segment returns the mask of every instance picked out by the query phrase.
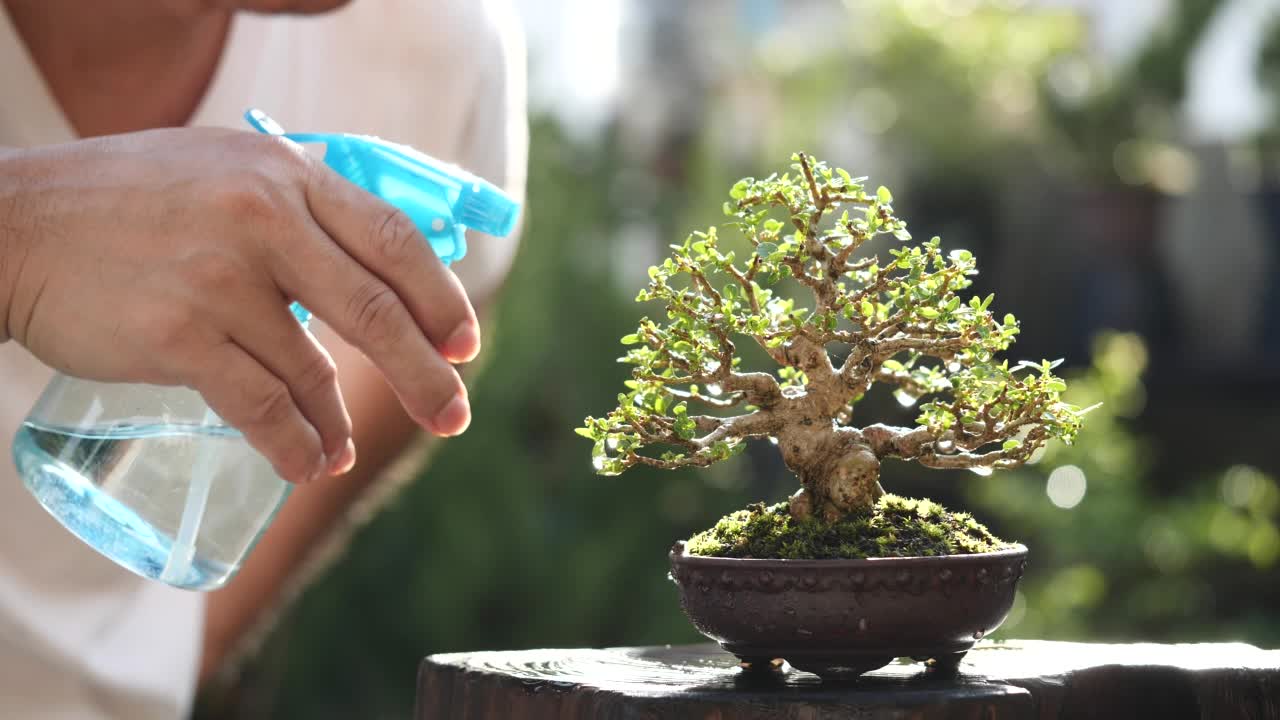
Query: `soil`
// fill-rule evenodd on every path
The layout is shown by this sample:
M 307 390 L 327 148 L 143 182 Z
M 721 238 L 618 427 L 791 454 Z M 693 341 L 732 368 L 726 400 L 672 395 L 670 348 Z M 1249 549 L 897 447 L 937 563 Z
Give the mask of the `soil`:
M 949 511 L 929 499 L 912 499 L 886 494 L 878 499 L 869 511 L 855 511 L 834 520 L 823 519 L 819 514 L 800 519 L 794 518 L 786 502 L 769 505 L 757 503 L 723 517 L 714 527 L 693 536 L 687 543 L 689 553 L 694 555 L 733 558 L 778 559 L 862 559 L 876 557 L 918 557 L 977 554 L 1007 549 L 1014 545 L 998 538 L 967 513 Z

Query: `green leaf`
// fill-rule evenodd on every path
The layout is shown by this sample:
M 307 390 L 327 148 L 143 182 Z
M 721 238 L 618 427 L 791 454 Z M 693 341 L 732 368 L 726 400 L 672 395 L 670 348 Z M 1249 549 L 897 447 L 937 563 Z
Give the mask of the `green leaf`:
M 1003 442 L 1002 449 L 1005 451 L 1013 450 L 1021 446 L 1021 441 L 1017 439 L 1010 439 Z
M 770 242 L 762 242 L 757 245 L 755 249 L 755 253 L 763 258 L 767 258 L 775 253 L 777 253 L 779 249 L 778 245 Z
M 940 312 L 935 308 L 929 307 L 925 307 L 920 309 L 920 315 L 928 319 L 934 319 L 940 316 Z
M 1016 319 L 1014 315 L 1010 313 L 1005 316 L 1002 323 L 1006 326 L 1011 326 L 1016 325 Z
M 860 308 L 861 314 L 865 317 L 869 318 L 873 316 L 875 312 L 875 308 L 873 304 L 867 300 L 864 299 L 861 303 Z
M 889 189 L 884 186 L 879 186 L 876 192 L 876 196 L 880 203 L 885 204 L 892 203 L 893 199 L 892 195 Z
M 627 345 L 631 345 L 636 344 L 640 342 L 640 336 L 637 334 L 629 334 L 624 336 L 620 340 L 621 344 Z
M 897 229 L 892 233 L 897 240 L 905 242 L 909 241 L 913 238 L 905 227 Z
M 1064 392 L 1068 387 L 1064 381 L 1057 379 L 1052 379 L 1044 386 L 1049 390 L 1055 392 Z
M 575 433 L 588 439 L 595 440 L 596 436 L 595 432 L 592 428 L 586 427 L 575 428 Z

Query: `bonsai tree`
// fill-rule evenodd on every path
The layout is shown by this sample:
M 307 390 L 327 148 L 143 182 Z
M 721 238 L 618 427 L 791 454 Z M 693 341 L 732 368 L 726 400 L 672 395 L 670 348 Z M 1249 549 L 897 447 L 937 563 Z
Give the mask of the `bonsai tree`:
M 835 521 L 851 513 L 870 510 L 884 492 L 880 484 L 881 462 L 890 457 L 934 468 L 966 468 L 982 474 L 1023 464 L 1050 439 L 1072 440 L 1084 411 L 1059 400 L 1067 385 L 1053 373 L 1054 363 L 1022 363 L 1012 367 L 997 357 L 1018 335 L 1018 323 L 1011 314 L 997 320 L 990 309 L 993 298 L 961 297 L 977 270 L 973 254 L 964 250 L 943 251 L 938 238 L 892 249 L 887 259 L 867 252 L 870 241 L 885 233 L 906 244 L 912 240 L 905 223 L 894 214 L 891 194 L 884 186 L 869 195 L 862 179 L 797 153 L 790 174 L 738 181 L 723 208 L 751 251 L 743 257 L 724 247 L 715 227 L 691 235 L 659 266 L 649 268 L 650 282 L 636 300 L 665 304 L 665 322 L 646 318 L 622 342 L 631 347 L 621 361 L 635 367 L 616 408 L 603 418 L 589 417 L 578 432 L 593 441 L 596 471 L 612 476 L 640 464 L 669 469 L 710 465 L 740 452 L 749 438 L 770 438 L 803 487 L 789 501 L 790 516 Z M 877 384 L 891 386 L 904 406 L 925 397 L 914 427 L 860 423 L 857 404 Z M 749 371 L 739 346 L 758 346 L 757 355 L 777 368 Z

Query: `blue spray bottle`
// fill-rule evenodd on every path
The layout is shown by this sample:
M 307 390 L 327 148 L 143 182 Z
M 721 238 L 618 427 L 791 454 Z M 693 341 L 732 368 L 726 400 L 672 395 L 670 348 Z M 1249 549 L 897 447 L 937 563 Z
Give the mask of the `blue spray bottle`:
M 184 388 L 94 382 L 58 374 L 46 388 L 14 439 L 14 460 L 28 490 L 65 527 L 98 551 L 137 574 L 186 589 L 209 590 L 223 585 L 237 570 L 288 495 L 291 486 L 276 475 L 266 459 L 250 447 L 239 432 L 224 424 L 195 391 Z M 409 148 L 376 138 L 345 134 L 287 134 L 262 112 L 251 109 L 245 117 L 255 129 L 299 142 L 325 144 L 325 163 L 352 182 L 405 211 L 447 265 L 465 256 L 467 228 L 502 238 L 514 230 L 519 204 L 488 182 Z M 306 325 L 311 314 L 295 303 L 291 310 Z

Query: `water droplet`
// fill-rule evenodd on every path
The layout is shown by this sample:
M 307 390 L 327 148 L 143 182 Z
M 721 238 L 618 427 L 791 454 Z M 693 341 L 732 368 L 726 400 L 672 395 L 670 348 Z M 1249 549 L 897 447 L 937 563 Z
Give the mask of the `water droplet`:
M 604 465 L 604 458 L 598 456 L 594 458 L 592 462 L 594 469 L 598 471 L 603 469 Z
M 894 392 L 894 397 L 902 407 L 911 407 L 917 402 L 918 398 L 903 390 L 899 389 Z
M 956 373 L 960 371 L 962 367 L 961 363 L 957 360 L 953 360 L 947 363 L 946 368 L 950 373 Z
M 985 634 L 983 630 L 977 630 L 972 635 L 973 639 L 977 640 L 981 640 L 984 635 Z
M 785 614 L 789 616 L 794 616 L 796 613 L 796 609 L 792 607 L 785 607 L 784 610 Z
M 712 383 L 707 386 L 707 390 L 709 394 L 713 396 L 717 396 L 721 395 L 722 391 L 722 387 L 718 384 Z
M 937 442 L 935 446 L 937 451 L 942 452 L 951 452 L 955 446 L 953 441 L 949 440 L 942 440 Z
M 981 466 L 970 468 L 970 471 L 980 476 L 989 476 L 993 474 L 993 470 L 991 467 Z
M 859 632 L 864 632 L 868 629 L 869 625 L 868 619 L 864 617 L 859 619 L 857 624 L 857 628 Z
M 618 445 L 618 441 L 616 437 L 611 437 L 606 440 L 606 445 L 609 450 L 616 450 Z

